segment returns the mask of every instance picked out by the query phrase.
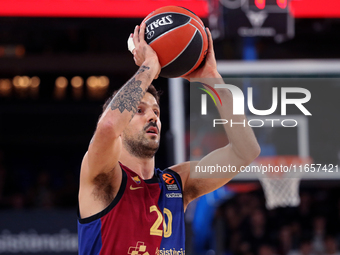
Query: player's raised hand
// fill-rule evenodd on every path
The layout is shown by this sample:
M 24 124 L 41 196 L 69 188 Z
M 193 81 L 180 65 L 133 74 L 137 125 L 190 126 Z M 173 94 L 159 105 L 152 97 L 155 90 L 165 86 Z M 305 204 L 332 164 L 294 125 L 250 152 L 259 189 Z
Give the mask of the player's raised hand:
M 192 79 L 201 78 L 219 78 L 221 77 L 217 70 L 217 66 L 215 56 L 213 45 L 213 42 L 211 34 L 209 28 L 206 28 L 206 29 L 208 36 L 209 44 L 206 57 L 205 58 L 203 66 L 200 67 L 188 75 L 182 77 L 188 80 Z
M 156 77 L 157 79 L 159 73 L 160 73 L 161 68 L 156 52 L 148 45 L 144 39 L 145 32 L 145 28 L 146 26 L 144 22 L 140 26 L 136 26 L 133 34 L 130 35 L 133 41 L 134 47 L 135 47 L 132 51 L 136 65 L 140 66 L 146 61 L 150 61 L 152 65 L 156 68 L 157 68 L 157 73 Z

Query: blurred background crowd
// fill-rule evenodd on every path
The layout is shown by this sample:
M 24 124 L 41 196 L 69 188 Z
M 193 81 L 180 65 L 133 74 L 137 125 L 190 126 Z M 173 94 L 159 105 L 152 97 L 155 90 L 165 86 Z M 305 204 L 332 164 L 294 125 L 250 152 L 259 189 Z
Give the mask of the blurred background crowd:
M 0 155 L 0 209 L 14 209 L 19 210 L 31 208 L 41 208 L 45 209 L 58 208 L 76 208 L 77 204 L 78 182 L 78 176 L 79 174 L 75 168 L 73 169 L 65 164 L 55 168 L 50 165 L 45 166 L 38 169 L 26 162 L 18 162 L 14 165 L 9 165 L 5 163 L 4 154 L 1 150 Z
M 260 191 L 237 195 L 220 206 L 217 211 L 214 220 L 215 232 L 216 236 L 224 238 L 217 238 L 222 246 L 218 247 L 223 251 L 219 254 L 247 254 L 272 255 L 277 254 L 282 255 L 286 254 L 291 255 L 334 254 L 339 254 L 339 243 L 340 233 L 339 229 L 340 219 L 340 201 L 338 196 L 339 188 L 334 187 L 326 189 L 302 189 L 301 196 L 301 202 L 298 207 L 284 208 L 280 208 L 272 210 L 267 210 L 264 205 L 264 198 Z

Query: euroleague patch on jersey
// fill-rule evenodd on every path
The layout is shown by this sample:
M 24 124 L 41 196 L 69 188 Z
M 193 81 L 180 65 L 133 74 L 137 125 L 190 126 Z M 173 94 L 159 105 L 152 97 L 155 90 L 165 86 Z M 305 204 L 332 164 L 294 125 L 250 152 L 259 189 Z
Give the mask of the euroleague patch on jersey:
M 166 185 L 167 190 L 171 191 L 178 190 L 179 190 L 178 186 L 175 182 L 175 180 L 173 176 L 171 174 L 165 173 L 164 175 L 163 173 L 163 177 L 162 175 L 164 181 Z
M 165 183 L 170 185 L 175 183 L 175 179 L 174 178 L 171 174 L 166 173 L 164 174 L 163 175 L 163 179 L 165 182 Z
M 140 181 L 139 176 L 135 176 L 131 178 L 136 182 L 134 183 L 140 184 L 141 183 L 141 179 Z

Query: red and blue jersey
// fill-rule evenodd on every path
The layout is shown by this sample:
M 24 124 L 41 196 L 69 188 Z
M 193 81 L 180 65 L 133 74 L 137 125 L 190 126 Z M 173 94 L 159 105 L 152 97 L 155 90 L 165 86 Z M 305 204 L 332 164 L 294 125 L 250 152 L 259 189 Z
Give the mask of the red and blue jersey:
M 185 241 L 184 212 L 182 194 L 182 185 L 180 176 L 175 172 L 169 169 L 162 171 L 156 168 L 153 179 L 143 180 L 133 171 L 121 164 L 123 176 L 120 188 L 115 198 L 107 208 L 100 212 L 87 218 L 78 219 L 79 254 L 120 255 L 185 255 Z

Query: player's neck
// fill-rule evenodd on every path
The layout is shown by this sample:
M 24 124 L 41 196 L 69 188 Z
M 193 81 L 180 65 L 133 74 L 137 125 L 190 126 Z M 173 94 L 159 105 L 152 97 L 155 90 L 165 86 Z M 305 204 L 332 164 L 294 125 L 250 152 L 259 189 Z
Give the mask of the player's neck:
M 122 153 L 119 160 L 122 164 L 126 166 L 137 174 L 143 179 L 150 179 L 153 177 L 154 173 L 155 162 L 154 161 L 154 157 L 150 158 L 139 158 L 132 155 L 128 153 L 123 153 L 122 151 Z

